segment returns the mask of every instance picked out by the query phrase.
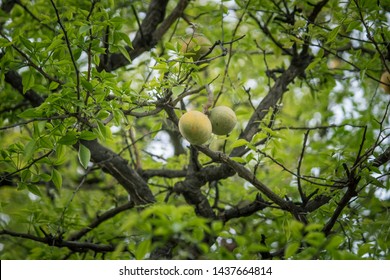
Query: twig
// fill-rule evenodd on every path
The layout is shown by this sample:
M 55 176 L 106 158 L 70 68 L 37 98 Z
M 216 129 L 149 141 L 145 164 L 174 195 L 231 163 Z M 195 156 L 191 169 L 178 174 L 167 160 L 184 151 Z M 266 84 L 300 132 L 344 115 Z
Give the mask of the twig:
M 71 59 L 73 66 L 75 70 L 76 76 L 76 86 L 77 98 L 79 101 L 81 97 L 80 84 L 80 75 L 78 67 L 71 48 L 71 44 L 69 39 L 68 34 L 65 28 L 62 23 L 59 12 L 53 0 L 50 0 L 53 7 L 54 8 L 57 19 L 58 24 L 59 24 L 62 31 L 63 31 L 66 43 Z
M 24 4 L 19 0 L 20 1 L 15 1 L 18 5 L 22 7 L 33 19 L 37 21 L 43 26 L 49 30 L 55 33 L 56 31 L 51 27 L 44 23 L 42 23 L 42 22 L 37 16 L 33 14 L 31 10 Z
M 33 122 L 40 121 L 47 121 L 59 119 L 64 119 L 68 118 L 72 116 L 73 115 L 69 114 L 67 115 L 62 115 L 49 117 L 43 118 L 35 118 L 21 122 L 6 126 L 0 127 L 0 131 L 3 130 L 5 130 L 17 127 L 26 125 Z
M 78 240 L 92 230 L 97 227 L 102 223 L 122 212 L 133 208 L 134 207 L 134 203 L 130 201 L 122 205 L 115 208 L 109 210 L 98 216 L 86 227 L 73 234 L 72 233 L 68 239 L 69 241 L 73 241 Z
M 113 245 L 97 244 L 85 242 L 67 241 L 60 238 L 56 238 L 50 235 L 44 237 L 40 237 L 29 234 L 16 232 L 7 230 L 1 230 L 0 235 L 7 235 L 21 238 L 31 240 L 42 243 L 52 246 L 62 248 L 67 248 L 75 252 L 86 252 L 87 250 L 91 250 L 97 252 L 111 252 L 115 250 L 115 246 Z
M 63 223 L 65 218 L 65 214 L 74 198 L 84 183 L 86 179 L 87 175 L 88 175 L 92 168 L 92 166 L 90 166 L 86 171 L 81 180 L 79 184 L 75 189 L 71 197 L 63 209 L 62 213 L 58 222 L 58 226 L 57 231 L 58 236 L 62 236 L 62 232 L 61 227 Z
M 92 43 L 93 39 L 92 28 L 90 28 L 89 31 L 89 39 L 90 41 L 88 45 L 87 54 L 87 80 L 89 83 L 91 79 L 92 63 Z M 96 1 L 92 1 L 92 4 L 88 15 L 87 16 L 86 21 L 89 22 L 93 12 L 95 6 L 97 2 Z M 90 92 L 88 91 L 87 90 L 84 104 L 86 105 L 88 104 L 88 100 L 90 96 Z
M 132 145 L 135 157 L 135 169 L 137 170 L 142 168 L 142 163 L 138 148 L 136 143 L 137 141 L 135 137 L 135 133 L 134 132 L 133 127 L 130 127 L 129 132 L 128 130 L 130 140 Z
M 305 194 L 303 191 L 301 183 L 301 167 L 308 139 L 308 136 L 310 132 L 310 130 L 307 130 L 304 135 L 304 141 L 303 141 L 301 153 L 298 161 L 297 174 L 298 175 L 297 180 L 298 186 L 298 190 L 300 194 L 302 202 L 304 205 L 307 201 L 307 199 Z
M 357 156 L 353 165 L 353 168 L 352 169 L 356 168 L 361 160 L 361 155 L 363 148 L 364 143 L 366 139 L 367 126 L 365 126 L 363 132 L 362 140 L 360 144 Z
M 225 66 L 224 73 L 225 73 L 222 80 L 221 85 L 222 85 L 214 101 L 213 107 L 214 106 L 215 106 L 223 92 L 225 82 L 227 75 L 228 77 L 228 72 L 230 64 L 232 57 L 232 50 L 233 42 L 237 41 L 236 40 L 232 40 L 229 44 L 229 53 L 227 61 Z M 246 4 L 245 8 L 235 27 L 235 28 L 232 33 L 232 38 L 234 38 L 240 25 L 241 24 L 245 14 L 246 14 L 250 1 L 249 0 Z M 242 39 L 245 35 L 237 39 L 238 40 Z
M 143 32 L 142 26 L 137 13 L 135 8 L 133 4 L 129 6 L 131 7 L 131 8 L 136 20 L 139 30 L 142 42 L 143 40 L 144 42 L 144 37 L 145 39 Z
M 295 177 L 303 180 L 314 185 L 316 185 L 326 187 L 335 187 L 334 185 L 326 184 L 319 183 L 308 179 L 307 180 L 308 176 L 300 176 L 292 171 L 290 170 L 278 161 L 269 155 L 262 151 L 258 150 L 256 151 L 267 158 L 268 158 L 273 162 L 283 169 L 285 171 L 289 173 Z M 326 181 L 326 179 L 316 177 L 315 179 L 322 180 Z M 340 182 L 336 182 L 334 183 L 338 183 Z
M 24 170 L 28 169 L 36 163 L 41 160 L 49 156 L 53 151 L 54 150 L 50 150 L 50 151 L 35 159 L 34 159 L 28 164 L 22 168 L 19 169 L 11 173 L 9 173 L 5 176 L 0 178 L 0 182 L 4 180 L 5 180 L 6 177 L 11 177 L 15 174 L 16 174 Z
M 354 2 L 357 8 L 360 19 L 366 31 L 367 38 L 370 40 L 379 54 L 383 65 L 384 65 L 385 69 L 390 72 L 390 70 L 386 62 L 386 58 L 382 51 L 380 50 L 378 45 L 375 39 L 371 34 L 371 33 L 362 13 L 362 11 L 357 0 L 354 0 Z
M 27 62 L 27 65 L 32 67 L 33 68 L 48 80 L 51 81 L 53 81 L 61 85 L 65 83 L 64 82 L 54 77 L 53 77 L 44 71 L 42 67 L 33 62 L 30 57 L 14 44 L 12 44 L 12 48 L 16 50 Z M 9 42 L 11 42 L 5 34 L 0 30 L 0 35 Z

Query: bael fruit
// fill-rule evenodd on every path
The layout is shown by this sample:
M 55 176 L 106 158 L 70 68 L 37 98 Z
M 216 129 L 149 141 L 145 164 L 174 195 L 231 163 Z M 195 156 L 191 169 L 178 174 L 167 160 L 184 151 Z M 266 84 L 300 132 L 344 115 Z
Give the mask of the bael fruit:
M 187 57 L 191 58 L 195 61 L 197 60 L 207 53 L 212 45 L 210 41 L 205 37 L 201 35 L 194 35 L 184 40 L 181 47 L 181 52 L 186 54 Z
M 390 93 L 390 73 L 387 71 L 385 71 L 382 75 L 380 80 L 381 82 L 380 87 L 381 85 L 381 87 L 386 93 Z
M 209 119 L 206 115 L 201 112 L 197 111 L 189 111 L 182 116 L 179 121 L 179 130 L 183 137 L 188 140 L 191 144 L 198 145 L 204 144 L 211 136 L 212 131 L 212 127 L 211 123 Z
M 212 126 L 212 132 L 217 135 L 226 135 L 230 133 L 233 129 L 237 123 L 237 119 L 235 114 L 233 110 L 228 107 L 224 106 L 217 106 L 212 109 L 209 115 L 209 118 L 211 122 Z
M 342 62 L 343 61 L 338 58 L 332 58 L 330 59 L 329 59 L 327 64 L 328 68 L 328 69 L 333 70 L 338 69 L 342 63 Z

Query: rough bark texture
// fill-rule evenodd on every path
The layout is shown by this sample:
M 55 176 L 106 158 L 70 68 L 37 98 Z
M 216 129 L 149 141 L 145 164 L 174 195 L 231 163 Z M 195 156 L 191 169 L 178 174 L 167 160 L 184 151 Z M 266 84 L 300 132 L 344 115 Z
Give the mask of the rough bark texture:
M 92 141 L 86 141 L 84 140 L 80 142 L 89 149 L 91 153 L 91 157 L 92 161 L 100 166 L 103 171 L 113 176 L 126 190 L 129 193 L 131 201 L 138 205 L 142 205 L 154 202 L 155 200 L 150 188 L 140 175 L 133 169 L 129 165 L 127 161 L 117 154 L 97 142 L 96 140 Z

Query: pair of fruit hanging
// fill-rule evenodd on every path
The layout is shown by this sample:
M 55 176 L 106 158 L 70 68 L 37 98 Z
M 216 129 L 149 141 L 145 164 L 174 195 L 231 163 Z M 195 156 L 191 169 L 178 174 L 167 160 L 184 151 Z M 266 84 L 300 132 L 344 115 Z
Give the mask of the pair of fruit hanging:
M 189 142 L 194 145 L 201 145 L 207 142 L 213 133 L 216 135 L 228 135 L 234 128 L 237 122 L 236 116 L 233 110 L 226 106 L 217 106 L 205 114 L 199 111 L 190 111 L 183 114 L 179 121 L 179 130 L 182 136 Z M 211 42 L 206 37 L 196 34 L 186 39 L 182 45 L 181 51 L 187 54 L 186 57 L 191 57 L 195 60 L 197 60 L 207 53 L 211 46 Z
M 237 122 L 236 116 L 233 110 L 226 106 L 217 106 L 212 109 L 207 115 L 199 111 L 194 110 L 187 112 L 183 114 L 179 121 L 179 130 L 183 137 L 189 142 L 194 145 L 201 145 L 207 142 L 210 138 L 213 133 L 217 135 L 228 135 L 234 128 Z

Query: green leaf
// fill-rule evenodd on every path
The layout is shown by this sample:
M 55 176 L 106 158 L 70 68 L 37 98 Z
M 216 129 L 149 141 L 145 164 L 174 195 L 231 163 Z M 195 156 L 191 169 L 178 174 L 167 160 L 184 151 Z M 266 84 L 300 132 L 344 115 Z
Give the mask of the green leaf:
M 24 159 L 25 161 L 29 161 L 32 157 L 35 151 L 36 145 L 36 141 L 37 140 L 33 139 L 25 145 L 24 152 Z
M 323 232 L 316 232 L 310 231 L 304 238 L 304 240 L 309 244 L 315 247 L 318 247 L 323 244 L 323 243 L 326 239 L 326 238 Z
M 381 188 L 386 189 L 386 186 L 380 181 L 376 178 L 372 176 L 367 176 L 369 177 L 368 181 L 372 184 L 376 186 Z
M 94 55 L 93 58 L 93 62 L 96 64 L 94 65 L 99 65 L 100 63 L 100 55 Z
M 358 249 L 358 254 L 359 256 L 363 256 L 371 251 L 372 244 L 368 243 L 364 243 L 366 244 L 362 244 Z
M 328 244 L 326 246 L 326 250 L 331 251 L 329 250 L 334 250 L 338 249 L 339 246 L 344 242 L 344 238 L 342 236 L 338 235 L 333 235 L 329 240 Z
M 231 148 L 235 148 L 243 146 L 248 145 L 249 142 L 247 140 L 243 139 L 239 139 L 234 142 L 233 143 L 231 146 Z
M 306 69 L 306 71 L 308 71 L 314 69 L 318 63 L 322 61 L 322 58 L 317 58 L 315 59 L 310 63 Z
M 93 92 L 93 85 L 85 79 L 81 79 L 81 83 L 84 89 L 85 88 L 87 91 L 92 92 Z
M 90 150 L 85 146 L 81 144 L 80 143 L 79 148 L 78 156 L 80 164 L 81 164 L 86 170 L 90 161 L 91 155 L 91 154 Z
M 32 193 L 35 195 L 39 196 L 40 197 L 42 196 L 41 192 L 38 187 L 34 184 L 27 184 L 27 189 Z
M 91 131 L 82 131 L 79 137 L 80 139 L 85 140 L 93 140 L 97 138 L 97 135 Z
M 23 94 L 24 94 L 30 89 L 34 86 L 35 82 L 34 73 L 32 71 L 28 71 L 22 81 L 23 89 Z
M 333 30 L 328 33 L 327 38 L 328 38 L 326 42 L 326 43 L 330 43 L 330 42 L 334 41 L 339 32 L 341 26 L 337 26 L 337 27 L 333 29 Z
M 301 245 L 301 242 L 295 241 L 294 241 L 287 245 L 286 249 L 284 251 L 284 258 L 288 259 L 289 258 L 293 256 L 298 250 Z
M 61 174 L 57 169 L 53 168 L 52 171 L 51 175 L 51 179 L 57 189 L 60 189 L 62 186 L 62 176 Z
M 126 48 L 122 46 L 118 46 L 119 51 L 123 54 L 128 61 L 131 62 L 131 59 L 129 53 L 126 49 Z
M 145 255 L 150 252 L 151 246 L 151 240 L 149 239 L 145 239 L 147 240 L 143 240 L 140 244 L 139 243 L 135 252 L 135 256 L 137 260 L 143 259 L 147 256 Z
M 10 46 L 13 44 L 12 41 L 10 41 L 4 38 L 0 38 L 0 47 L 3 48 Z
M 106 139 L 107 137 L 107 133 L 105 125 L 100 121 L 98 119 L 97 123 L 98 125 L 97 130 L 99 133 L 102 139 Z
M 42 115 L 41 111 L 36 108 L 30 108 L 25 110 L 21 113 L 17 115 L 21 118 L 30 118 L 41 117 Z
M 78 141 L 78 137 L 76 132 L 74 131 L 69 131 L 67 134 L 58 140 L 58 143 L 64 145 L 74 145 Z
M 122 40 L 128 45 L 126 46 L 132 47 L 132 43 L 128 35 L 122 32 L 117 32 L 117 33 Z
M 244 158 L 240 157 L 231 157 L 231 161 L 232 160 L 239 163 L 246 163 L 246 160 Z
M 49 90 L 55 90 L 60 84 L 56 82 L 52 81 L 54 82 L 51 82 L 49 86 Z
M 175 86 L 173 87 L 172 88 L 172 92 L 174 95 L 178 95 L 182 93 L 184 91 L 185 87 L 183 86 Z
M 59 46 L 61 46 L 62 48 L 64 40 L 63 39 L 61 35 L 61 38 L 57 38 L 53 40 L 49 47 L 47 47 L 46 52 L 48 52 L 55 49 Z
M 19 38 L 22 43 L 29 51 L 33 51 L 34 47 L 32 43 L 31 44 L 30 40 L 25 38 L 21 36 L 20 38 L 19 36 Z

